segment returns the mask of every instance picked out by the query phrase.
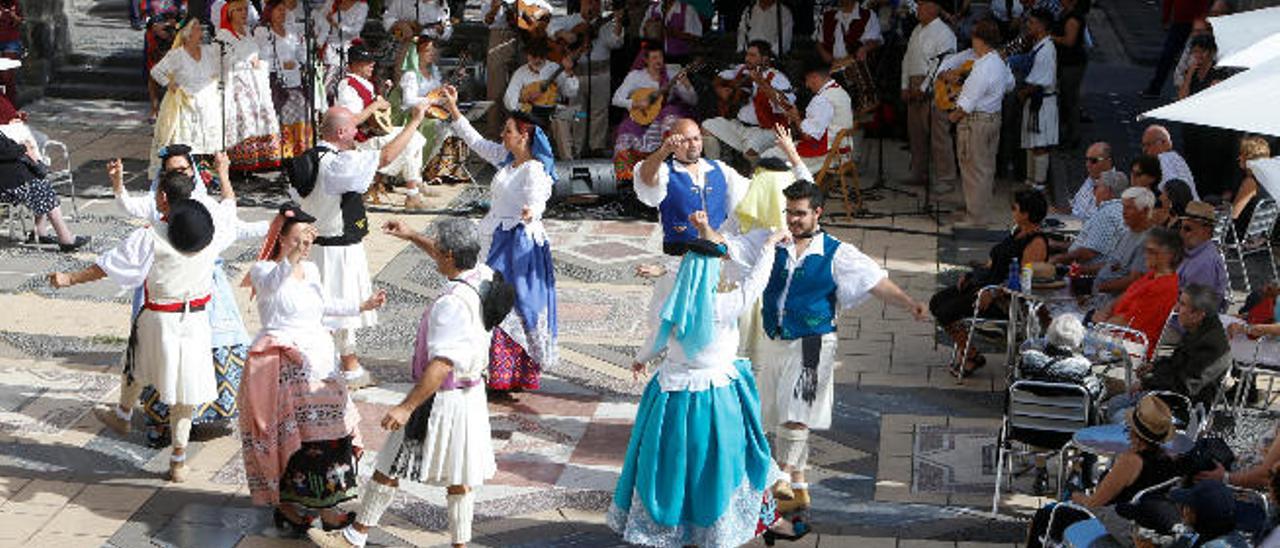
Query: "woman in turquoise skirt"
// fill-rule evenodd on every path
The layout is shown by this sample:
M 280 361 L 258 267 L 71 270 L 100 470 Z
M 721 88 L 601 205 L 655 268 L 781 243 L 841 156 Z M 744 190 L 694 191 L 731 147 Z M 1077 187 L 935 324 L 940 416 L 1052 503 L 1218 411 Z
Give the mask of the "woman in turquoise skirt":
M 637 374 L 665 348 L 668 352 L 642 395 L 621 474 L 608 515 L 608 524 L 628 543 L 660 547 L 699 546 L 705 548 L 738 546 L 749 542 L 777 519 L 769 486 L 784 477 L 772 459 L 759 414 L 759 398 L 748 360 L 736 358 L 739 316 L 761 296 L 769 277 L 773 253 L 765 252 L 740 284 L 726 282 L 720 275 L 726 252 L 719 235 L 709 228 L 704 212 L 697 212 L 690 218 L 705 239 L 693 242 L 681 262 L 672 291 L 658 310 L 657 330 L 632 367 Z M 767 252 L 788 235 L 779 230 L 763 244 Z

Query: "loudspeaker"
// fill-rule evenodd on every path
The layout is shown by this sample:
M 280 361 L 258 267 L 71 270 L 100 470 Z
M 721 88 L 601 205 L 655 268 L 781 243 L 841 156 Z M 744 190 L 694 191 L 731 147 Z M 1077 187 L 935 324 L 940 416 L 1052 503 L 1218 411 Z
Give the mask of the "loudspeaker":
M 564 161 L 556 161 L 556 168 L 558 180 L 553 189 L 552 201 L 561 201 L 571 197 L 587 195 L 604 196 L 611 196 L 617 194 L 617 187 L 612 160 L 596 158 Z

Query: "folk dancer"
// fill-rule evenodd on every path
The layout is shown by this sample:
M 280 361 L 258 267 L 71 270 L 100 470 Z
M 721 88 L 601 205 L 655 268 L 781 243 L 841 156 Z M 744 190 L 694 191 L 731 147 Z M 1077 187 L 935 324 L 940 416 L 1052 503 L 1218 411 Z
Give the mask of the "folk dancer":
M 280 167 L 280 129 L 271 94 L 268 65 L 261 59 L 258 43 L 250 34 L 251 27 L 246 24 L 249 0 L 230 0 L 223 8 L 224 16 L 216 35 L 223 45 L 224 90 L 225 140 L 232 171 L 256 171 Z
M 191 154 L 208 155 L 222 150 L 223 131 L 222 106 L 217 84 L 221 77 L 218 45 L 201 45 L 202 25 L 196 17 L 189 17 L 178 31 L 171 50 L 151 69 L 150 75 L 158 84 L 167 88 L 156 121 L 151 150 L 160 150 L 171 144 L 183 144 L 191 148 Z M 148 178 L 155 177 L 160 171 L 160 159 L 153 157 L 148 169 Z
M 301 29 L 289 20 L 289 9 L 286 0 L 272 0 L 264 8 L 267 24 L 254 30 L 254 38 L 258 45 L 260 58 L 270 71 L 271 95 L 280 128 L 280 159 L 294 158 L 312 147 L 312 115 L 307 109 L 306 89 L 303 84 L 303 65 L 306 61 L 305 44 Z M 313 106 L 324 102 L 316 101 Z
M 807 168 L 813 173 L 819 170 L 828 154 L 829 148 L 835 144 L 835 139 L 840 132 L 854 128 L 854 112 L 850 96 L 842 86 L 831 77 L 829 66 L 824 63 L 812 62 L 804 70 L 804 84 L 813 96 L 807 105 L 803 114 L 792 104 L 785 105 L 784 111 L 787 119 L 798 131 L 800 139 L 796 149 Z M 785 151 L 775 146 L 766 151 L 762 156 L 784 158 Z M 850 141 L 855 149 L 859 147 L 861 139 L 855 138 Z
M 955 222 L 981 226 L 985 221 L 993 186 L 996 156 L 999 147 L 1001 111 L 1003 96 L 1014 88 L 1014 78 L 1009 68 L 992 46 L 1000 41 L 999 31 L 994 22 L 984 20 L 975 24 L 972 36 L 974 54 L 977 59 L 972 66 L 972 70 L 961 89 L 956 108 L 948 115 L 950 121 L 957 124 L 957 148 L 966 211 L 956 215 Z
M 356 115 L 342 107 L 330 107 L 322 121 L 318 166 L 314 185 L 289 188 L 290 196 L 317 218 L 316 227 L 319 233 L 314 243 L 320 247 L 314 257 L 327 295 L 333 302 L 350 301 L 361 302 L 373 295 L 366 254 L 362 241 L 368 230 L 363 198 L 377 171 L 395 162 L 412 143 L 425 112 L 425 104 L 415 108 L 410 122 L 380 149 L 360 147 L 357 141 Z M 332 332 L 346 381 L 352 390 L 373 384 L 372 376 L 359 364 L 355 329 L 376 325 L 376 311 L 366 311 L 355 317 L 326 316 L 325 324 Z
M 1033 63 L 1023 85 L 1019 86 L 1017 93 L 1023 104 L 1021 147 L 1026 150 L 1027 160 L 1026 183 L 1043 192 L 1048 178 L 1049 152 L 1059 141 L 1057 90 L 1057 51 L 1050 34 L 1053 23 L 1051 12 L 1041 9 L 1032 9 L 1026 23 L 1028 35 L 1035 44 L 1031 52 Z
M 545 42 L 529 42 L 524 48 L 527 63 L 521 66 L 512 74 L 503 97 L 503 103 L 509 113 L 524 112 L 544 131 L 550 132 L 558 155 L 562 159 L 573 158 L 571 127 L 574 111 L 559 105 L 570 98 L 577 98 L 579 90 L 579 80 L 574 73 L 574 61 L 567 57 L 556 63 L 547 62 L 548 49 Z
M 548 33 L 567 48 L 572 47 L 568 55 L 576 57 L 575 53 L 585 50 L 586 54 L 576 69 L 577 74 L 585 77 L 586 81 L 580 81 L 578 98 L 569 102 L 587 113 L 589 130 L 576 124 L 573 128 L 573 152 L 579 151 L 584 140 L 592 156 L 605 156 L 596 152 L 606 150 L 609 127 L 609 112 L 611 83 L 610 68 L 611 51 L 623 45 L 623 26 L 617 21 L 618 11 L 606 19 L 601 12 L 600 0 L 581 0 L 581 12 L 553 19 L 548 29 Z
M 405 56 L 399 87 L 392 94 L 393 108 L 399 107 L 402 118 L 407 118 L 412 107 L 422 102 L 430 102 L 434 108 L 444 112 L 439 96 L 444 80 L 436 63 L 439 55 L 439 41 L 424 34 L 417 38 L 415 47 Z M 447 178 L 453 182 L 467 179 L 466 171 L 462 169 L 466 154 L 465 147 L 459 139 L 453 135 L 447 121 L 431 116 L 424 120 L 419 129 L 424 141 L 422 156 L 426 161 L 422 177 L 425 181 L 439 182 Z M 422 190 L 428 197 L 437 194 L 432 189 L 428 188 Z M 458 66 L 457 71 L 466 69 Z
M 323 322 L 324 316 L 351 316 L 380 307 L 385 301 L 385 292 L 379 291 L 363 302 L 330 300 L 326 294 L 317 265 L 307 260 L 318 232 L 313 223 L 317 220 L 289 201 L 280 208 L 257 258 L 241 285 L 251 286 L 263 326 L 256 337 L 239 397 L 241 437 L 246 478 L 253 503 L 273 507 L 276 527 L 290 537 L 300 538 L 310 526 L 311 518 L 318 513 L 325 531 L 349 526 L 355 513 L 340 512 L 334 507 L 357 496 L 357 457 L 363 445 L 358 426 L 360 418 L 337 366 L 333 340 Z
M 221 27 L 226 14 L 224 10 L 225 6 L 233 0 L 215 0 L 208 4 L 209 10 L 209 20 L 215 30 Z M 251 2 L 247 11 L 247 27 L 252 28 L 259 26 L 260 18 L 260 14 L 256 6 Z
M 452 37 L 453 29 L 449 7 L 443 0 L 388 0 L 382 19 L 383 27 L 394 39 L 396 50 L 394 66 L 398 69 L 395 74 L 397 81 L 402 77 L 401 69 L 405 58 L 416 40 L 424 36 L 440 42 L 446 42 Z
M 785 230 L 776 231 L 761 243 L 747 277 L 738 283 L 731 280 L 722 266 L 727 260 L 723 239 L 710 228 L 705 211 L 694 212 L 689 221 L 705 239 L 693 240 L 681 261 L 673 290 L 650 312 L 655 328 L 631 368 L 638 378 L 664 348 L 667 352 L 642 395 L 620 475 L 606 521 L 627 543 L 652 546 L 743 546 L 776 520 L 770 486 L 784 477 L 771 457 L 765 429 L 760 419 L 759 396 L 749 360 L 737 358 L 738 317 L 760 299 L 770 276 L 774 246 L 790 236 Z
M 928 319 L 927 305 L 916 301 L 887 277 L 886 270 L 851 244 L 845 243 L 822 231 L 818 225 L 825 193 L 810 181 L 797 181 L 785 190 L 788 226 L 792 240 L 764 253 L 774 253 L 770 276 L 762 297 L 764 328 L 769 337 L 757 378 L 760 387 L 762 414 L 766 427 L 776 432 L 775 458 L 791 476 L 793 497 L 779 502 L 778 510 L 787 513 L 809 508 L 810 500 L 805 476 L 810 431 L 830 428 L 834 388 L 833 369 L 837 344 L 836 319 L 839 310 L 855 307 L 871 296 L 910 312 L 918 322 Z M 762 247 L 757 243 L 768 231 L 757 231 L 729 244 L 730 254 L 748 259 Z
M 738 26 L 725 28 L 737 30 L 737 51 L 746 53 L 754 41 L 765 41 L 768 45 L 768 51 L 777 53 L 780 58 L 791 51 L 794 23 L 791 9 L 776 0 L 755 0 L 742 14 Z M 781 14 L 777 13 L 780 8 Z
M 686 75 L 666 64 L 664 51 L 655 45 L 641 51 L 634 68 L 626 77 L 613 95 L 612 105 L 636 113 L 641 113 L 640 120 L 634 114 L 624 118 L 617 128 L 613 155 L 615 176 L 620 181 L 632 181 L 634 165 L 658 148 L 677 119 L 691 116 L 690 108 L 697 103 L 697 94 Z M 652 114 L 656 115 L 647 123 L 641 123 L 644 118 Z M 660 105 L 656 113 L 649 112 Z
M 436 221 L 430 237 L 416 233 L 399 221 L 390 221 L 382 227 L 387 233 L 414 243 L 435 261 L 438 272 L 449 280 L 440 296 L 424 313 L 418 330 L 413 359 L 414 386 L 408 395 L 382 418 L 381 425 L 391 433 L 378 458 L 371 481 L 366 482 L 357 519 L 347 528 L 327 533 L 313 528 L 307 534 L 320 547 L 341 548 L 366 545 L 369 529 L 376 527 L 391 503 L 401 480 L 445 487 L 449 535 L 453 546 L 463 546 L 471 540 L 476 488 L 495 475 L 497 468 L 491 438 L 488 405 L 483 385 L 489 355 L 485 350 L 493 328 L 511 309 L 515 290 L 498 274 L 479 262 L 482 240 L 476 225 L 465 219 L 447 218 Z
M 692 4 L 675 0 L 665 0 L 651 3 L 641 24 L 642 38 L 658 43 L 668 62 L 675 64 L 684 64 L 690 61 L 697 43 L 704 34 L 702 18 L 698 11 Z
M 750 159 L 769 148 L 773 139 L 772 127 L 785 120 L 783 110 L 773 99 L 773 95 L 762 88 L 771 87 L 788 102 L 794 103 L 795 99 L 791 83 L 782 72 L 769 66 L 773 57 L 771 46 L 765 40 L 755 40 L 746 49 L 743 64 L 720 72 L 718 76 L 720 83 L 715 90 L 724 108 L 720 116 L 703 121 L 704 134 L 716 138 L 708 142 L 708 152 L 714 157 L 725 158 L 720 149 L 720 143 L 742 153 Z M 728 102 L 741 86 L 748 86 L 751 90 L 750 100 L 735 112 L 728 111 L 735 106 Z
M 211 352 L 218 394 L 217 398 L 194 408 L 191 419 L 193 427 L 227 425 L 237 414 L 236 400 L 251 342 L 244 325 L 234 293 L 224 271 L 224 260 L 218 256 L 212 272 L 211 291 L 212 299 L 208 305 L 211 339 Z M 179 144 L 167 147 L 158 152 L 164 170 L 161 176 L 153 179 L 148 196 L 130 196 L 124 185 L 122 164 L 118 158 L 108 163 L 107 169 L 117 207 L 128 216 L 151 223 L 162 222 L 169 202 L 184 199 L 194 199 L 212 211 L 218 206 L 209 196 L 205 182 L 192 160 L 189 148 Z M 170 409 L 162 400 L 155 386 L 145 386 L 140 395 L 146 420 L 148 444 L 154 447 L 164 447 L 170 443 L 169 421 Z M 267 233 L 267 222 L 247 223 L 233 217 L 229 225 L 235 232 L 234 239 L 259 239 Z M 192 185 L 170 186 L 163 200 L 156 199 L 160 179 L 173 171 L 192 180 Z M 216 153 L 215 158 L 218 185 L 229 179 L 229 161 L 224 153 Z M 146 296 L 141 286 L 134 290 L 132 312 L 135 316 L 144 305 Z
M 493 329 L 487 378 L 489 390 L 502 396 L 513 390 L 533 390 L 539 388 L 541 372 L 556 365 L 558 328 L 554 269 L 548 236 L 541 219 L 557 178 L 549 139 L 528 117 L 518 113 L 511 115 L 501 135 L 501 144 L 483 139 L 458 109 L 456 89 L 445 87 L 446 106 L 451 113 L 453 130 L 474 152 L 498 169 L 491 182 L 491 207 L 480 223 L 481 236 L 490 242 L 485 263 L 516 287 L 515 311 Z
M 235 195 L 228 181 L 222 185 L 222 199 L 212 211 L 199 201 L 188 199 L 168 200 L 166 196 L 188 194 L 193 183 L 190 177 L 176 171 L 163 177 L 156 195 L 157 209 L 167 211 L 165 220 L 135 229 L 119 246 L 101 255 L 93 266 L 77 272 L 58 272 L 49 275 L 52 287 L 63 288 L 108 277 L 129 290 L 140 285 L 144 288 L 145 304 L 134 317 L 126 353 L 118 406 L 95 408 L 95 417 L 121 435 L 129 433 L 132 413 L 144 386 L 156 386 L 162 402 L 168 405 L 173 444 L 167 479 L 178 484 L 187 479 L 186 453 L 194 407 L 218 398 L 215 374 L 209 351 L 211 344 L 210 322 L 206 308 L 211 299 L 211 281 L 218 256 L 234 239 Z
M 919 23 L 912 31 L 902 63 L 901 82 L 902 98 L 907 105 L 907 124 L 911 155 L 911 182 L 922 185 L 928 183 L 931 162 L 934 170 L 934 188 L 941 194 L 953 191 L 957 179 L 955 155 L 950 122 L 945 111 L 938 108 L 929 93 L 939 72 L 939 66 L 946 54 L 956 51 L 957 41 L 955 33 L 943 18 L 939 0 L 924 0 L 917 3 L 916 15 Z
M 352 113 L 357 127 L 363 126 L 376 112 L 392 108 L 390 103 L 377 93 L 372 82 L 376 58 L 362 43 L 348 49 L 348 75 L 337 85 L 337 98 L 334 105 L 345 109 Z M 421 209 L 425 207 L 419 195 L 419 186 L 422 180 L 423 152 L 425 140 L 417 130 L 417 123 L 407 147 L 398 153 L 387 163 L 379 166 L 378 173 L 387 176 L 398 176 L 403 179 L 406 187 L 404 205 L 405 209 Z M 382 150 L 400 134 L 403 127 L 392 127 L 382 136 L 372 136 L 358 129 L 354 139 L 361 150 Z
M 367 0 L 327 0 L 318 12 L 315 21 L 315 30 L 318 44 L 322 47 L 320 57 L 325 67 L 324 87 L 328 97 L 336 97 L 336 87 L 342 79 L 344 69 L 348 67 L 349 60 L 348 51 L 354 45 L 361 44 L 360 34 L 367 20 L 369 8 Z

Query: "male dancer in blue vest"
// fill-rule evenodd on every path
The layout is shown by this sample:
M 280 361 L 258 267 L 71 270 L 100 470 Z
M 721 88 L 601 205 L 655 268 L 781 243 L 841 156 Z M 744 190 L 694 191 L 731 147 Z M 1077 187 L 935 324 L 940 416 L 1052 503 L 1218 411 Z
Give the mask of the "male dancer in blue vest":
M 762 298 L 763 325 L 768 338 L 762 349 L 763 361 L 757 372 L 764 425 L 776 431 L 775 460 L 791 475 L 794 498 L 779 501 L 779 510 L 788 513 L 809 508 L 810 501 L 804 473 L 808 456 L 808 438 L 810 429 L 824 430 L 830 428 L 834 386 L 833 369 L 837 343 L 836 320 L 838 310 L 855 307 L 871 296 L 911 312 L 917 321 L 929 320 L 927 305 L 915 300 L 889 279 L 886 270 L 855 247 L 821 231 L 817 222 L 823 211 L 824 193 L 812 182 L 800 180 L 785 188 L 786 220 L 792 240 L 777 247 L 772 272 Z M 746 257 L 768 237 L 768 230 L 757 230 L 738 238 L 729 238 L 730 255 Z

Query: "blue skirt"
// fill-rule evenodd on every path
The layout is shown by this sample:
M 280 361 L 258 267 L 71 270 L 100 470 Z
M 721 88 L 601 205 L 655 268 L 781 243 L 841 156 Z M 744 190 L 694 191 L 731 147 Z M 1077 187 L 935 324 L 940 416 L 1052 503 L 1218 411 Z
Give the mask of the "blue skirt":
M 538 245 L 527 235 L 523 223 L 509 229 L 498 228 L 494 231 L 486 263 L 514 286 L 516 295 L 514 310 L 519 321 L 518 328 L 513 328 L 510 316 L 503 324 L 504 331 L 520 344 L 533 360 L 543 369 L 554 365 L 556 355 L 557 313 L 554 267 L 549 242 Z
M 649 382 L 640 402 L 623 467 L 607 518 L 609 525 L 629 543 L 660 547 L 694 545 L 704 548 L 738 546 L 748 542 L 757 535 L 759 525 L 773 523 L 773 508 L 765 487 L 780 474 L 774 465 L 759 414 L 759 397 L 748 359 L 734 362 L 739 376 L 727 386 L 696 392 L 677 391 L 663 392 L 656 376 Z

